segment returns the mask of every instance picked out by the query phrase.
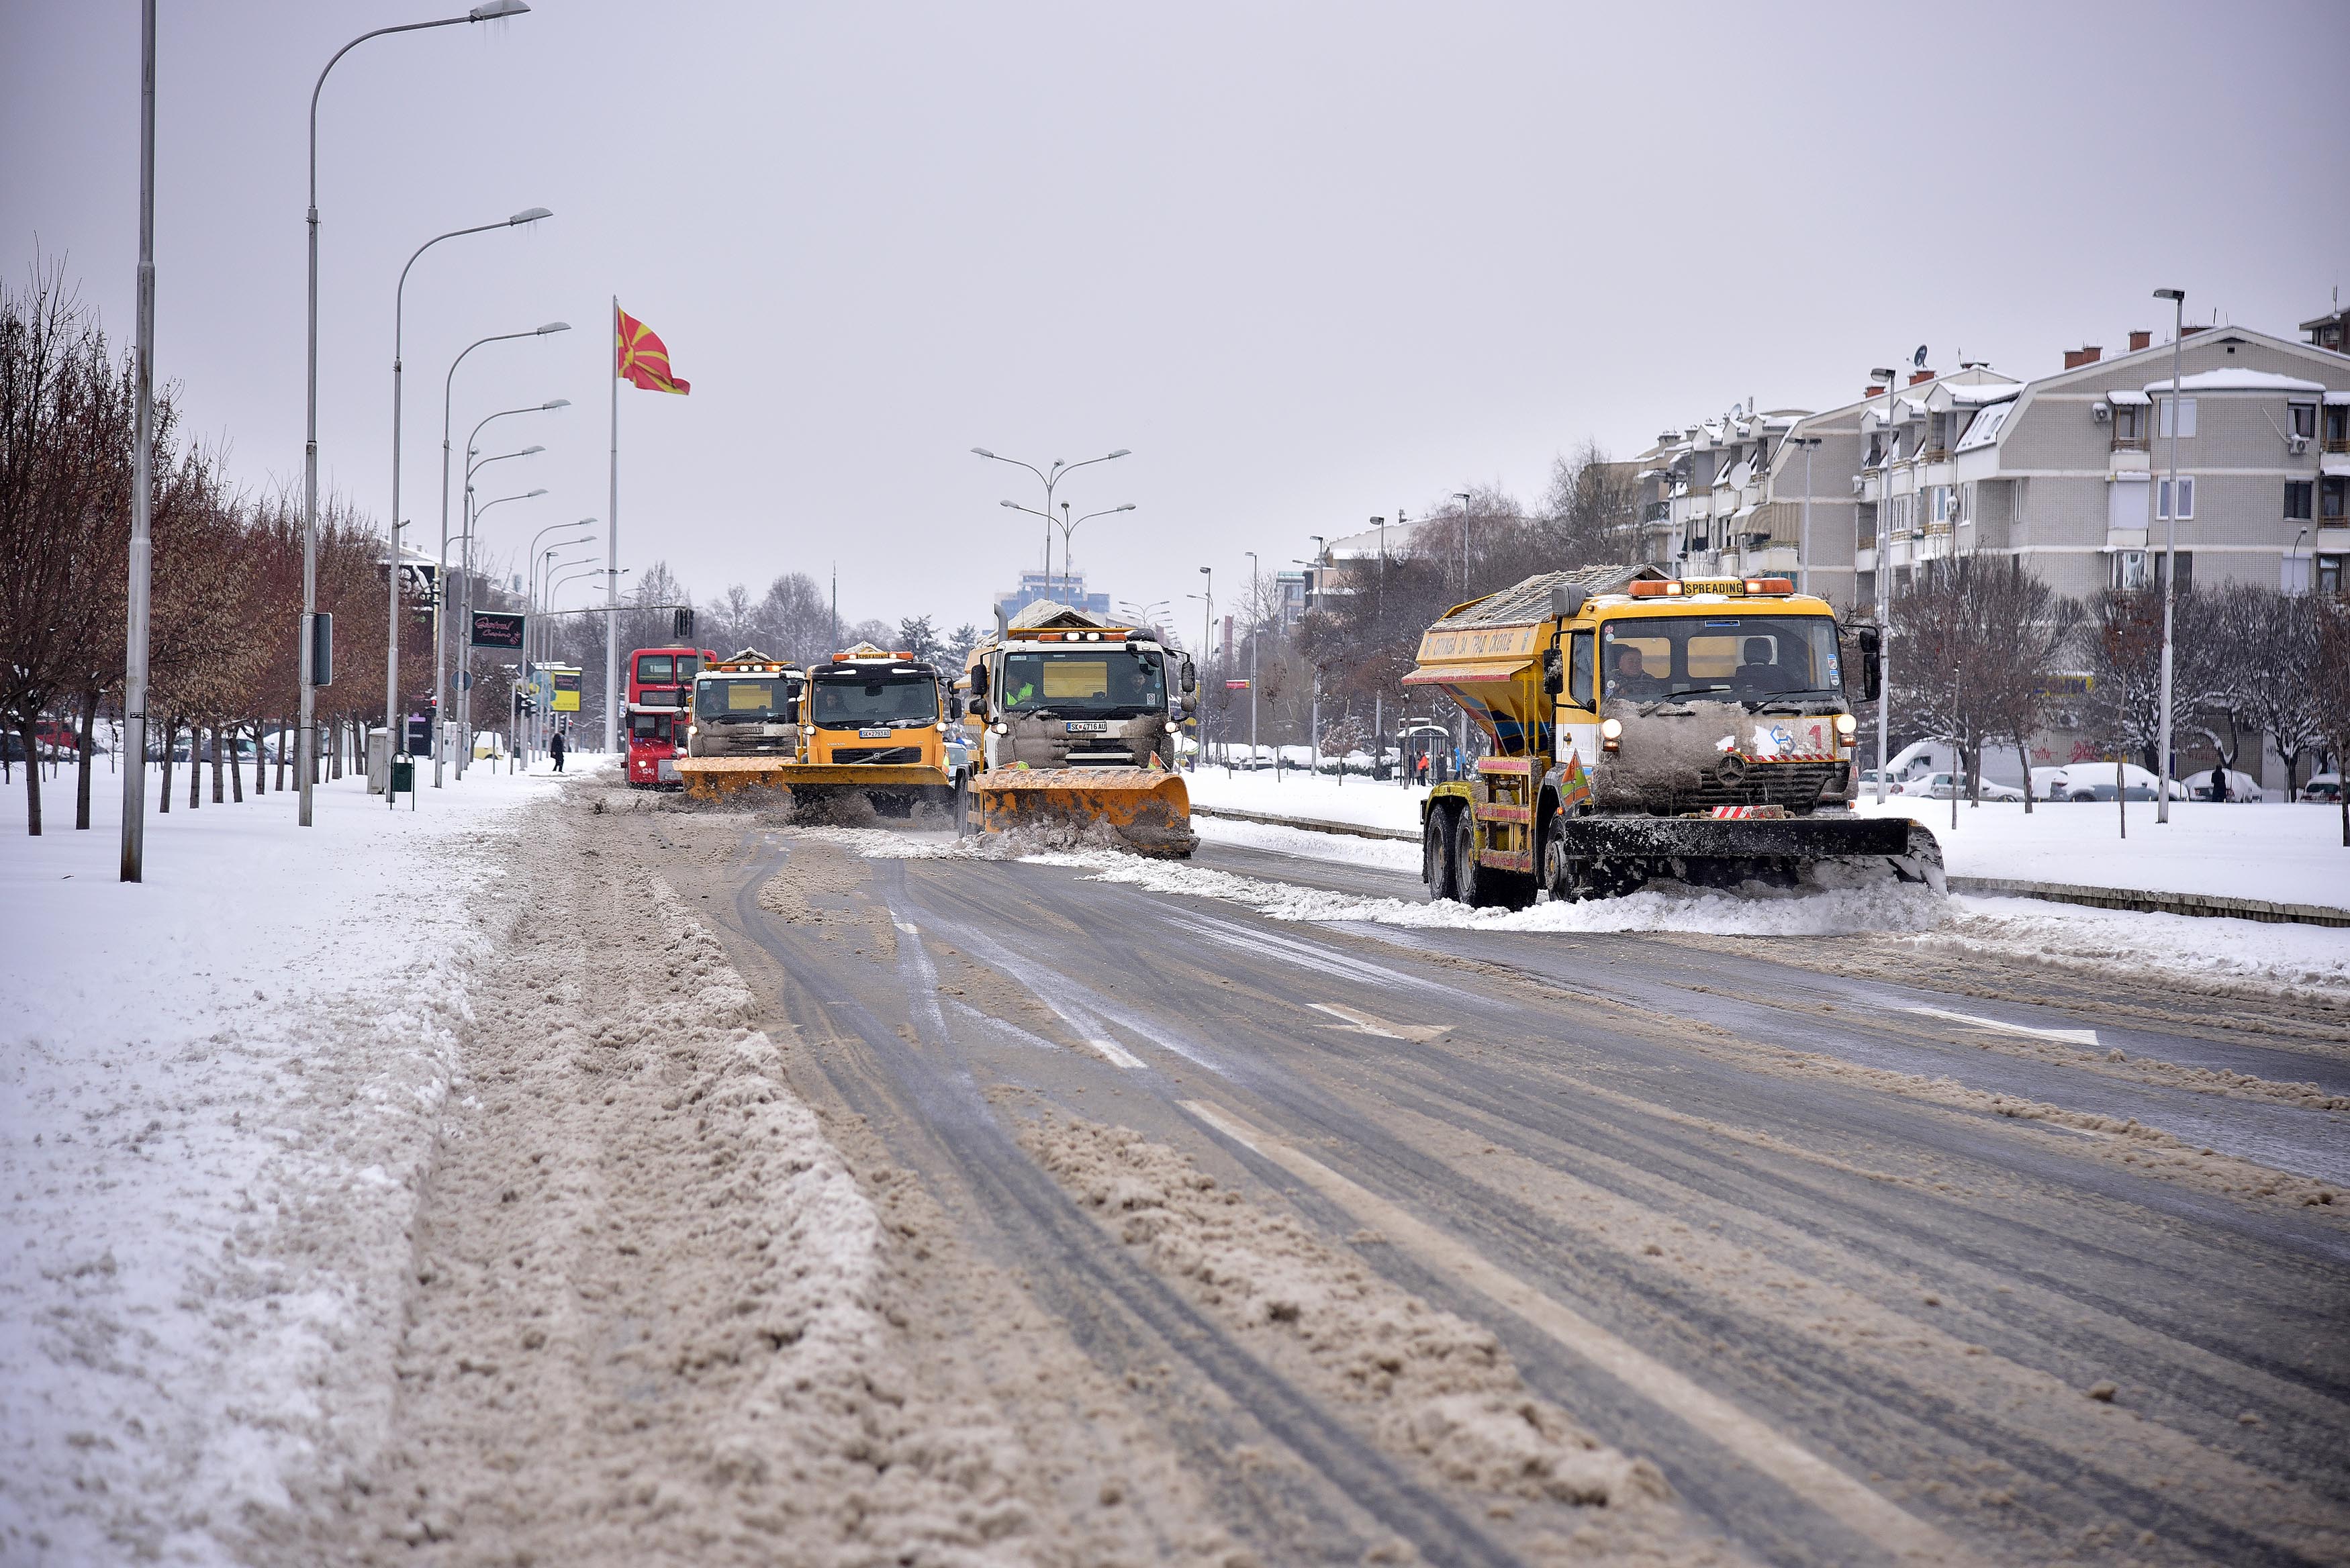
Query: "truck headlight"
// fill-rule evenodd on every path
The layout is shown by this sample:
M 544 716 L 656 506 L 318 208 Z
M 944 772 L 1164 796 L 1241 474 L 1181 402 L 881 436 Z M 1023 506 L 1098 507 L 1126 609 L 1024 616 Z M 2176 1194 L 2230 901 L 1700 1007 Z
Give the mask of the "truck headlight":
M 1848 741 L 1854 736 L 1856 731 L 1857 723 L 1856 717 L 1852 713 L 1837 713 L 1835 722 L 1836 732 L 1840 737 Z
M 1611 717 L 1603 720 L 1598 727 L 1604 751 L 1615 751 L 1618 748 L 1623 727 L 1620 719 Z
M 1180 726 L 1178 722 L 1170 720 L 1165 725 L 1165 732 L 1170 734 L 1175 734 L 1180 732 Z
M 1008 733 L 1008 725 L 999 721 L 991 727 L 993 733 L 1000 736 Z

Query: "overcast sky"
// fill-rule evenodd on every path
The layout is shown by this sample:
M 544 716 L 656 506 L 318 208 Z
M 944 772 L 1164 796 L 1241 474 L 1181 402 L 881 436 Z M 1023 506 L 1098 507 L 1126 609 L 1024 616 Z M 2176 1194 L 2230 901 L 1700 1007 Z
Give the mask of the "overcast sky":
M 622 565 L 666 558 L 699 597 L 839 563 L 843 615 L 985 622 L 990 595 L 1040 561 L 1041 525 L 997 504 L 1043 504 L 1034 479 L 968 454 L 974 444 L 1043 464 L 1132 449 L 1062 487 L 1078 513 L 1136 503 L 1078 531 L 1076 566 L 1119 599 L 1178 601 L 1211 565 L 1222 599 L 1257 549 L 1267 570 L 1399 506 L 1414 514 L 1474 483 L 1538 493 L 1554 454 L 1592 435 L 1619 454 L 1733 401 L 1829 407 L 1920 343 L 2023 376 L 2055 369 L 2064 348 L 2168 323 L 2149 291 L 2183 286 L 2192 313 L 2283 334 L 2323 309 L 2350 261 L 2345 4 L 1744 8 L 1524 5 L 694 5 L 540 0 L 525 18 L 371 40 L 337 66 L 320 109 L 322 474 L 376 513 L 389 509 L 393 287 L 401 262 L 432 234 L 546 204 L 551 223 L 447 242 L 418 263 L 408 290 L 405 513 L 435 537 L 442 376 L 466 342 L 562 317 L 572 333 L 480 349 L 458 374 L 458 437 L 485 412 L 567 396 L 569 410 L 501 421 L 484 450 L 545 442 L 487 491 L 550 490 L 491 514 L 490 546 L 515 558 L 544 524 L 606 514 L 609 296 L 664 335 L 691 397 L 620 391 Z M 431 1 L 161 3 L 158 374 L 182 382 L 192 429 L 229 443 L 234 473 L 255 486 L 299 476 L 302 436 L 304 114 L 312 80 L 333 49 L 368 27 L 442 15 Z M 136 259 L 138 9 L 131 0 L 7 0 L 0 5 L 0 229 L 12 283 L 41 254 L 62 260 L 116 334 L 129 337 Z

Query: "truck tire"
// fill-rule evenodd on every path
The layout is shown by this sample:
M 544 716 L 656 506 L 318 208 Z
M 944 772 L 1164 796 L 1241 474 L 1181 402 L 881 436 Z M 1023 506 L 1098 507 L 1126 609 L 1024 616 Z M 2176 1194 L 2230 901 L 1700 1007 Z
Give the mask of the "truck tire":
M 1430 902 L 1458 899 L 1460 896 L 1452 821 L 1457 813 L 1440 802 L 1430 806 L 1423 822 L 1423 879 L 1428 885 Z
M 951 820 L 958 837 L 969 837 L 973 831 L 971 815 L 971 796 L 970 779 L 967 771 L 955 774 L 950 809 Z

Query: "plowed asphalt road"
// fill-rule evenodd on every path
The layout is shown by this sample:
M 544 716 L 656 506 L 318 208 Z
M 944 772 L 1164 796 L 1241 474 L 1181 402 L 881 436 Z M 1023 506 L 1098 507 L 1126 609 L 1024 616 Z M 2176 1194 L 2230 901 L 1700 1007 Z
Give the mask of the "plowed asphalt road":
M 1085 867 L 957 856 L 938 837 L 798 831 L 749 815 L 632 806 L 598 824 L 610 877 L 656 871 L 720 938 L 801 1096 L 857 1137 L 851 1164 L 911 1173 L 965 1247 L 1099 1372 L 1117 1420 L 1158 1435 L 1236 1563 L 1499 1563 L 1617 1555 L 1815 1564 L 1944 1562 L 2342 1563 L 2350 1557 L 2350 1202 L 2324 1199 L 2350 1170 L 2350 1018 L 2286 998 L 2178 995 L 2158 982 L 2014 963 L 1922 974 L 1866 937 L 1807 940 L 1508 933 L 1272 921 L 1239 906 L 1095 879 Z M 1490 1332 L 1534 1402 L 1658 1471 L 1671 1490 L 1652 1538 L 1576 1529 L 1625 1509 L 1514 1501 L 1349 1391 L 1344 1314 L 1287 1347 L 1228 1315 L 1212 1271 L 1173 1266 L 1055 1151 L 1069 1127 L 1127 1129 L 1242 1196 L 1313 1258 L 1335 1257 L 1378 1290 Z M 1376 896 L 1420 897 L 1415 879 L 1358 866 L 1208 846 L 1198 865 Z M 975 1365 L 994 1330 L 967 1322 Z

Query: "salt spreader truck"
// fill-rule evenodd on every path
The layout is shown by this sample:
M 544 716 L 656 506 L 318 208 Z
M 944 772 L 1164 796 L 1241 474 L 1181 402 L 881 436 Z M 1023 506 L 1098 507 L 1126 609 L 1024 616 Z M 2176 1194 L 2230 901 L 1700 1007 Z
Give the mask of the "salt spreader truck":
M 1731 889 L 1744 884 L 1844 886 L 1892 878 L 1942 887 L 1940 848 L 1929 831 L 1904 818 L 1856 815 L 1855 718 L 1846 692 L 1846 660 L 1831 606 L 1780 577 L 1668 579 L 1653 568 L 1614 566 L 1537 576 L 1494 595 L 1455 607 L 1424 634 L 1408 685 L 1438 687 L 1461 703 L 1492 743 L 1471 777 L 1434 786 L 1422 809 L 1423 876 L 1432 898 L 1482 907 L 1525 908 L 1542 888 L 1561 899 L 1618 896 L 1657 878 Z M 1862 701 L 1877 697 L 1877 632 L 1865 626 L 1854 633 Z
M 1144 629 L 1118 625 L 1070 607 L 1042 602 L 1030 606 L 972 651 L 964 676 L 972 704 L 969 725 L 985 767 L 973 783 L 981 828 L 991 833 L 1039 824 L 1107 827 L 1128 846 L 1145 855 L 1187 858 L 1195 847 L 1185 783 L 1173 770 L 1180 697 L 1196 690 L 1191 660 L 1171 654 Z

